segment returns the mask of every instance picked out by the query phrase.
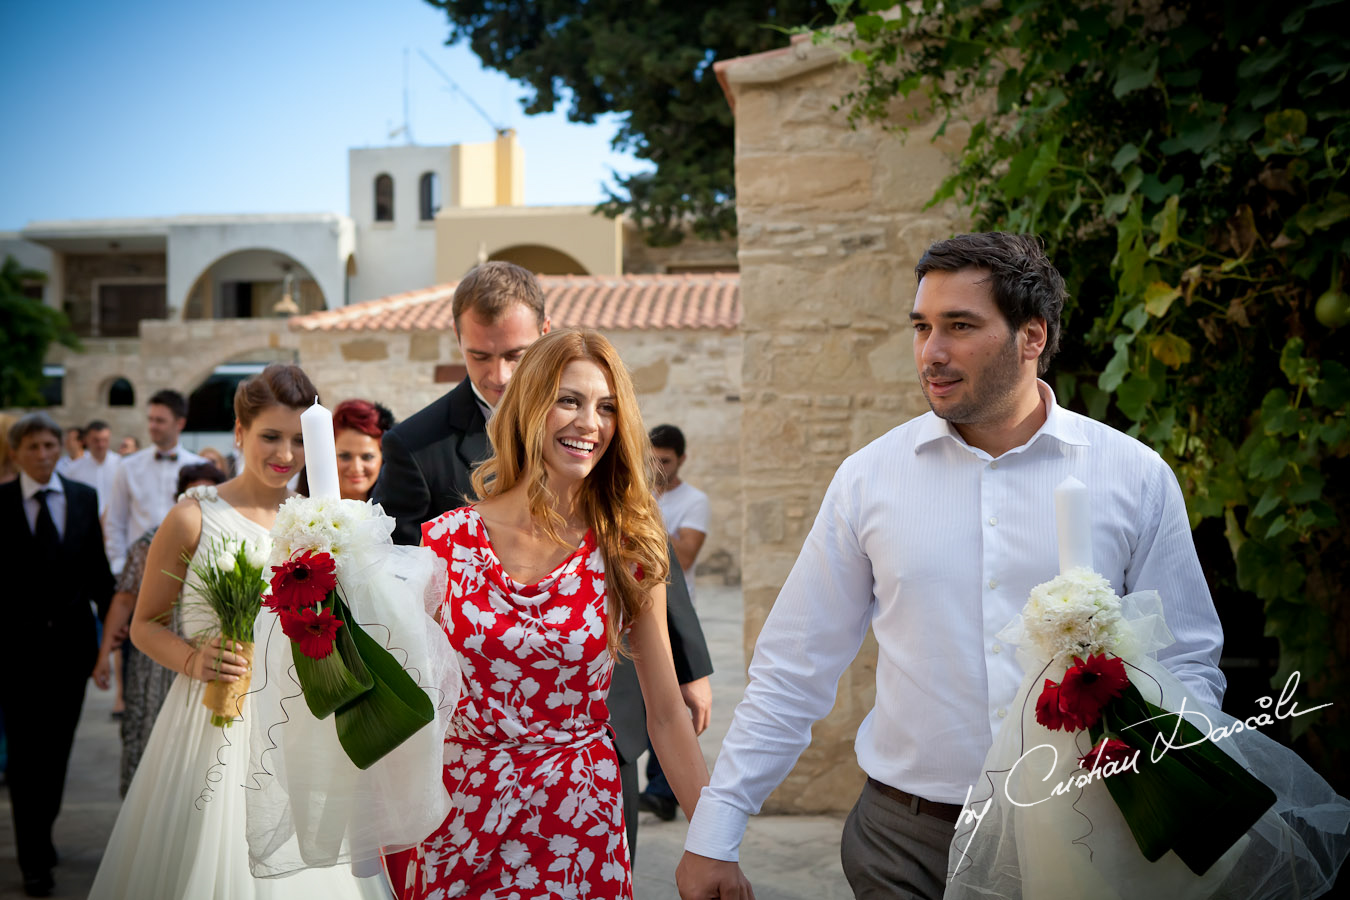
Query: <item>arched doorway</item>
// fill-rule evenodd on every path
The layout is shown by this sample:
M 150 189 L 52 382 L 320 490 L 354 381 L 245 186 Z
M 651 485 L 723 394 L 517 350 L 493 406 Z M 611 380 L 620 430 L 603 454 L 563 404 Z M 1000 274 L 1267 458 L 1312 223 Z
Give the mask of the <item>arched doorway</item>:
M 521 266 L 538 275 L 582 275 L 591 274 L 574 257 L 562 251 L 544 245 L 526 244 L 508 247 L 492 253 L 489 259 L 511 262 Z
M 307 313 L 327 308 L 328 304 L 312 273 L 292 257 L 277 250 L 257 248 L 233 252 L 219 258 L 202 272 L 195 281 L 183 309 L 184 319 L 264 318 Z

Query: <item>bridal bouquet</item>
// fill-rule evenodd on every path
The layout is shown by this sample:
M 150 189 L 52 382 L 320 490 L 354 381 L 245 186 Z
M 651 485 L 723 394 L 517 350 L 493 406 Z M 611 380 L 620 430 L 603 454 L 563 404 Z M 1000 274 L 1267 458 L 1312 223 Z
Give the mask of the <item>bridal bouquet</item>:
M 197 579 L 190 588 L 211 611 L 218 622 L 220 636 L 236 643 L 235 651 L 246 658 L 251 671 L 254 650 L 253 637 L 254 623 L 262 605 L 262 596 L 267 586 L 263 573 L 265 562 L 260 548 L 251 542 L 228 538 L 216 538 L 195 559 L 185 553 L 182 558 Z M 216 680 L 208 682 L 201 701 L 211 712 L 212 726 L 229 727 L 238 716 L 241 698 L 250 690 L 250 672 L 246 671 L 236 682 Z M 214 632 L 193 636 L 201 644 L 215 636 Z
M 374 537 L 364 523 L 377 526 L 369 504 L 353 500 L 296 497 L 289 498 L 279 509 L 273 532 L 271 595 L 263 605 L 277 615 L 284 635 L 291 640 L 295 672 L 309 710 L 318 720 L 334 714 L 339 742 L 356 767 L 366 769 L 434 719 L 432 700 L 386 648 L 370 637 L 354 618 L 343 588 L 355 573 L 349 571 L 357 551 Z
M 1102 779 L 1146 860 L 1155 862 L 1171 849 L 1197 876 L 1204 873 L 1257 822 L 1276 800 L 1275 795 L 1177 711 L 1167 711 L 1147 700 L 1131 680 L 1125 655 L 1132 636 L 1122 616 L 1120 601 L 1105 578 L 1086 568 L 1074 568 L 1033 589 L 1021 616 L 1022 644 L 1048 663 L 1042 673 L 1066 667 L 1059 682 L 1046 677 L 1035 705 L 1035 720 L 1050 731 L 1086 732 L 1092 748 L 1078 759 L 1082 771 L 1064 789 L 1088 787 L 1094 780 Z

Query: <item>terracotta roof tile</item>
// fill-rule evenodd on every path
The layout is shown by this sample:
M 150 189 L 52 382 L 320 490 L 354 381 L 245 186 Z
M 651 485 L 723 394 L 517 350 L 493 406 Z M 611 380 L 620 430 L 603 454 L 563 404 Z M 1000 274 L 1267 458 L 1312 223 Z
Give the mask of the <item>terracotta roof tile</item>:
M 735 273 L 711 274 L 587 276 L 540 276 L 547 310 L 555 327 L 582 326 L 601 330 L 698 329 L 734 329 L 740 324 L 739 275 Z M 451 330 L 453 323 L 451 311 L 455 283 L 447 283 L 290 319 L 291 329 L 311 331 L 398 331 Z

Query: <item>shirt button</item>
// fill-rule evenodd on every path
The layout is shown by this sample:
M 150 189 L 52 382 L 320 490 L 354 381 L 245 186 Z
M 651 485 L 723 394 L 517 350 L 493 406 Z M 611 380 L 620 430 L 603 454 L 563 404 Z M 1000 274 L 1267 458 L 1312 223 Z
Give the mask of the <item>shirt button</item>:
M 988 586 L 991 590 L 997 588 L 998 584 L 999 583 L 997 579 L 991 578 L 988 582 Z
M 996 643 L 992 645 L 991 649 L 994 654 L 999 654 L 1002 650 L 1001 644 Z
M 997 711 L 997 716 L 1001 719 L 1007 717 L 1008 712 L 1006 708 L 999 708 Z
M 990 465 L 990 468 L 996 470 L 998 469 L 999 465 L 997 461 L 992 461 Z
M 987 520 L 991 526 L 995 526 L 998 524 L 998 520 L 996 516 L 992 516 Z

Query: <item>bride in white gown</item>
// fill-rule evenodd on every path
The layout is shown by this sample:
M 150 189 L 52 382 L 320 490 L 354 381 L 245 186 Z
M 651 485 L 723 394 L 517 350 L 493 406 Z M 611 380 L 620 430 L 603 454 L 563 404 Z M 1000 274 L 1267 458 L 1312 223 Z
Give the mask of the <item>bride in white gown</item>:
M 217 488 L 195 488 L 174 507 L 154 537 L 130 633 L 138 649 L 178 674 L 164 703 L 119 814 L 90 894 L 92 900 L 207 898 L 215 900 L 263 900 L 294 897 L 389 898 L 384 877 L 356 878 L 347 866 L 307 870 L 279 879 L 257 879 L 250 875 L 245 815 L 252 700 L 244 695 L 240 718 L 227 728 L 213 727 L 201 699 L 208 681 L 234 681 L 244 670 L 245 658 L 220 647 L 220 638 L 198 645 L 191 638 L 215 627 L 211 612 L 189 601 L 177 609 L 181 634 L 161 624 L 171 620 L 181 592 L 191 599 L 196 576 L 182 560 L 183 553 L 194 555 L 222 537 L 258 542 L 265 557 L 278 507 L 288 494 L 287 483 L 304 464 L 300 414 L 317 396 L 313 384 L 298 366 L 277 364 L 241 385 L 235 397 L 236 441 L 242 448 L 243 472 Z

